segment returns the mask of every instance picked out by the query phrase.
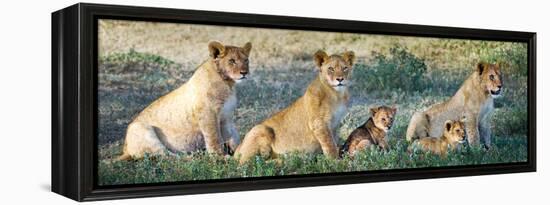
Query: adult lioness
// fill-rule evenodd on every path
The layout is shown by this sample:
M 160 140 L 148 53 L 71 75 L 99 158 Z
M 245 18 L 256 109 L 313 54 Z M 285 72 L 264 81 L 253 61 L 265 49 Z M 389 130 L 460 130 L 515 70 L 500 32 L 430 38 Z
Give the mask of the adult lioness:
M 317 51 L 314 55 L 314 61 L 319 70 L 319 74 L 308 87 L 305 94 L 288 107 L 280 111 L 260 124 L 252 128 L 247 134 L 235 152 L 235 156 L 240 157 L 241 164 L 258 154 L 264 157 L 271 157 L 291 152 L 312 153 L 323 152 L 327 157 L 337 158 L 339 153 L 337 143 L 337 137 L 334 132 L 341 119 L 346 113 L 349 96 L 347 88 L 355 58 L 353 51 L 345 52 L 341 55 L 333 55 L 329 56 L 323 51 Z
M 468 77 L 461 87 L 451 99 L 439 104 L 434 105 L 423 112 L 418 112 L 413 115 L 407 130 L 406 139 L 409 141 L 425 137 L 437 137 L 442 135 L 445 121 L 451 119 L 456 119 L 464 116 L 468 119 L 465 124 L 468 142 L 471 145 L 479 145 L 480 141 L 480 135 L 486 148 L 490 148 L 491 144 L 491 134 L 489 114 L 493 111 L 493 98 L 497 97 L 501 94 L 502 86 L 502 74 L 498 64 L 479 63 L 476 67 L 475 71 Z
M 224 144 L 228 145 L 230 149 L 234 149 L 239 143 L 239 137 L 232 118 L 237 101 L 234 90 L 234 84 L 246 78 L 249 71 L 248 59 L 252 44 L 246 43 L 243 47 L 225 46 L 218 42 L 214 41 L 208 44 L 210 58 L 199 66 L 189 81 L 175 90 L 161 97 L 152 103 L 141 112 L 128 126 L 126 134 L 123 152 L 119 159 L 141 158 L 146 153 L 162 155 L 166 153 L 181 152 L 192 152 L 206 148 L 209 153 L 224 154 Z

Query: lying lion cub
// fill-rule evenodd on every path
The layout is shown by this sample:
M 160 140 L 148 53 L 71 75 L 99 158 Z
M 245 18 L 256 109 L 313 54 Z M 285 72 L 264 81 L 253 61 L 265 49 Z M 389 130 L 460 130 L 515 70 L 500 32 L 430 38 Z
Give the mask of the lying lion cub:
M 430 152 L 441 156 L 446 157 L 448 150 L 452 151 L 456 150 L 457 146 L 465 141 L 465 133 L 464 124 L 465 120 L 463 119 L 459 121 L 447 120 L 444 125 L 444 131 L 442 136 L 438 138 L 436 137 L 429 137 L 420 139 L 412 143 L 409 148 L 409 152 L 413 152 L 414 150 L 419 149 L 425 152 L 431 151 Z
M 250 130 L 244 138 L 242 143 L 235 152 L 235 156 L 240 158 L 241 164 L 258 154 L 264 157 L 275 157 L 282 154 L 294 152 L 309 153 L 317 153 L 322 151 L 327 157 L 338 158 L 339 153 L 337 145 L 337 136 L 333 133 L 346 113 L 349 96 L 347 88 L 350 80 L 352 68 L 355 60 L 355 55 L 352 51 L 345 52 L 341 55 L 328 55 L 323 51 L 319 51 L 314 54 L 315 63 L 319 71 L 319 75 L 309 85 L 304 95 L 288 107 L 275 114 Z
M 406 137 L 407 141 L 411 141 L 425 137 L 436 137 L 442 135 L 444 122 L 448 119 L 457 119 L 464 115 L 469 119 L 465 123 L 467 134 L 468 143 L 471 145 L 480 145 L 480 139 L 488 150 L 491 145 L 491 126 L 489 117 L 493 110 L 493 98 L 500 96 L 503 84 L 502 79 L 502 74 L 498 64 L 479 63 L 471 75 L 465 81 L 455 95 L 448 100 L 439 104 L 434 105 L 422 112 L 415 113 L 412 117 L 406 133 Z
M 234 84 L 246 78 L 249 70 L 249 65 L 248 57 L 251 50 L 251 43 L 246 43 L 243 47 L 225 46 L 215 41 L 209 43 L 208 47 L 210 54 L 210 58 L 197 68 L 194 74 L 184 85 L 156 100 L 143 110 L 128 126 L 126 134 L 123 153 L 118 159 L 142 158 L 145 152 L 160 155 L 176 152 L 192 152 L 204 149 L 211 153 L 224 154 L 224 143 L 232 149 L 239 145 L 239 137 L 232 118 L 237 101 L 234 89 Z
M 377 146 L 383 150 L 386 151 L 390 148 L 386 140 L 386 134 L 389 130 L 393 123 L 393 119 L 397 110 L 395 107 L 379 106 L 381 107 L 372 108 L 370 109 L 372 116 L 361 126 L 357 128 L 350 134 L 342 148 L 342 153 L 348 153 L 349 156 L 353 156 L 357 151 L 362 150 L 371 146 L 372 145 Z

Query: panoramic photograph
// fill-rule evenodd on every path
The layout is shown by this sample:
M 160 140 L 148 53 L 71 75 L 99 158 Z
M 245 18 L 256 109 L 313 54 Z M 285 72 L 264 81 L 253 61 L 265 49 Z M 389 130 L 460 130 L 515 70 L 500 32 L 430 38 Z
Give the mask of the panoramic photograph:
M 247 178 L 406 169 L 519 163 L 528 161 L 528 43 L 494 41 L 279 29 L 100 19 L 98 23 L 98 78 L 97 183 L 101 186 Z

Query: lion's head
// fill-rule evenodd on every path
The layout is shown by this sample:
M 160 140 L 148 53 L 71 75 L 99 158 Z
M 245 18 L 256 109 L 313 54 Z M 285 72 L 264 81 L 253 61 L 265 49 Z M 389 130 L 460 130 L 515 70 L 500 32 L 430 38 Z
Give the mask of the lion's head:
M 227 45 L 225 46 L 219 42 L 215 41 L 211 41 L 208 45 L 210 56 L 214 61 L 220 73 L 224 79 L 228 80 L 232 80 L 238 83 L 242 80 L 246 79 L 249 72 L 249 62 L 248 58 L 252 47 L 250 42 L 247 43 L 242 47 L 231 46 Z
M 480 79 L 481 85 L 492 97 L 496 97 L 500 96 L 502 89 L 503 84 L 502 79 L 502 75 L 500 67 L 498 64 L 480 63 L 478 63 L 477 67 L 477 71 L 480 76 Z
M 352 68 L 355 60 L 355 55 L 353 51 L 347 51 L 340 55 L 333 55 L 329 56 L 325 51 L 319 50 L 314 55 L 314 59 L 315 63 L 319 70 L 323 81 L 327 82 L 332 88 L 338 91 L 342 91 L 345 87 L 349 85 L 349 80 L 350 82 Z
M 393 124 L 395 113 L 396 115 L 397 108 L 395 107 L 380 106 L 380 107 L 371 108 L 370 111 L 371 112 L 373 121 L 375 126 L 385 131 L 386 132 L 390 131 L 389 130 Z
M 466 138 L 465 131 L 465 118 L 460 119 L 462 120 L 447 120 L 445 123 L 445 128 L 444 132 L 445 132 L 444 136 L 452 143 L 464 143 Z

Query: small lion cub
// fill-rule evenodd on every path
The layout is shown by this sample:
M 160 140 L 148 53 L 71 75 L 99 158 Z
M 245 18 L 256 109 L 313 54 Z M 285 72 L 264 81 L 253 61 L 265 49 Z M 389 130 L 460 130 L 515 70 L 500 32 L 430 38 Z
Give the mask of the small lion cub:
M 380 106 L 381 107 L 371 108 L 370 111 L 372 115 L 363 125 L 357 128 L 350 134 L 342 148 L 342 154 L 347 152 L 349 156 L 353 156 L 356 151 L 364 149 L 372 145 L 377 146 L 386 152 L 390 148 L 385 138 L 387 133 L 393 124 L 393 120 L 397 110 L 398 109 L 394 107 Z
M 418 149 L 424 152 L 429 151 L 433 153 L 441 156 L 446 158 L 448 150 L 452 151 L 456 150 L 457 146 L 465 142 L 465 123 L 466 119 L 462 118 L 461 120 L 447 120 L 444 125 L 444 131 L 442 136 L 438 138 L 436 137 L 427 137 L 414 141 L 408 149 L 410 153 Z

